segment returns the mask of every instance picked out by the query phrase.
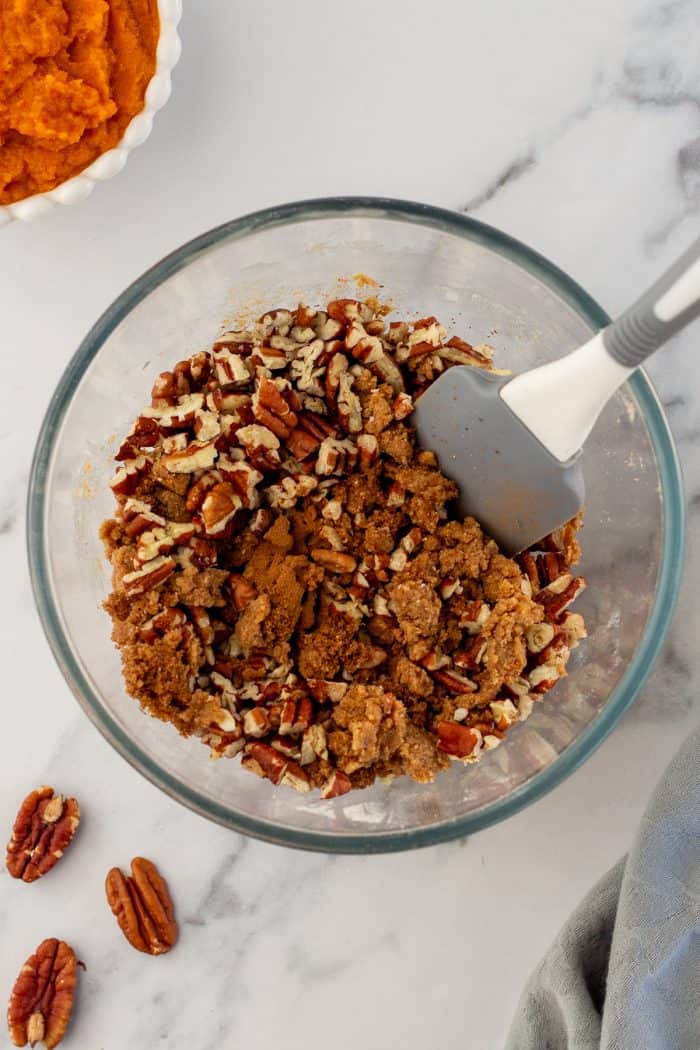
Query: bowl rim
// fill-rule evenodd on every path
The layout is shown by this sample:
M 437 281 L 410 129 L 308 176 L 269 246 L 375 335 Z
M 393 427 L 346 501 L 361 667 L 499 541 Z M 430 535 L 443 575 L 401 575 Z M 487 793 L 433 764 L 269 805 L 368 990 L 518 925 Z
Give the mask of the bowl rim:
M 404 200 L 374 197 L 333 197 L 299 201 L 254 212 L 211 229 L 172 251 L 128 286 L 92 326 L 68 364 L 51 399 L 38 436 L 30 472 L 27 501 L 26 534 L 31 583 L 42 626 L 58 666 L 84 712 L 121 756 L 167 795 L 208 819 L 231 829 L 271 843 L 309 850 L 338 853 L 369 853 L 392 852 L 437 844 L 466 835 L 506 819 L 547 793 L 577 769 L 605 739 L 633 701 L 647 677 L 669 628 L 681 580 L 685 525 L 681 471 L 672 435 L 654 388 L 643 370 L 632 375 L 628 382 L 641 409 L 653 445 L 659 475 L 664 532 L 659 575 L 654 601 L 645 629 L 624 674 L 604 707 L 582 734 L 565 749 L 553 763 L 511 793 L 477 811 L 424 828 L 363 833 L 339 834 L 286 828 L 265 820 L 233 813 L 162 769 L 126 734 L 93 693 L 66 636 L 53 596 L 43 524 L 46 510 L 46 481 L 51 464 L 54 441 L 81 377 L 115 327 L 151 291 L 216 244 L 242 238 L 255 231 L 327 217 L 347 216 L 397 219 L 450 233 L 493 249 L 545 282 L 594 330 L 607 325 L 610 319 L 600 306 L 572 278 L 534 250 L 496 228 L 457 212 Z

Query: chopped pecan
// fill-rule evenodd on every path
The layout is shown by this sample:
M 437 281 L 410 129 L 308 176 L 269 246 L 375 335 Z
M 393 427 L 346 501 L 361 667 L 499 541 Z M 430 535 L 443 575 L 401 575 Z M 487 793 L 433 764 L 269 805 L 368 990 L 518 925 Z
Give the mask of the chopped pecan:
M 135 459 L 129 461 L 115 473 L 109 484 L 115 495 L 122 496 L 131 495 L 137 488 L 142 479 L 151 470 L 151 462 L 145 456 L 139 456 Z
M 357 300 L 349 299 L 336 299 L 328 303 L 326 309 L 329 317 L 338 322 L 347 324 L 363 316 L 363 304 Z
M 217 456 L 216 440 L 202 442 L 194 442 L 182 449 L 174 451 L 161 457 L 160 463 L 171 473 L 180 474 L 191 474 L 198 470 L 212 468 Z
M 165 634 L 169 631 L 183 628 L 187 623 L 187 617 L 183 610 L 174 607 L 170 607 L 163 610 L 144 623 L 139 629 L 139 636 L 142 641 L 153 642 L 157 637 Z
M 185 544 L 194 537 L 196 530 L 194 524 L 181 524 L 166 522 L 164 527 L 159 526 L 140 533 L 138 538 L 136 550 L 136 563 L 144 564 L 161 555 L 169 553 L 178 545 Z
M 321 788 L 320 797 L 325 800 L 331 799 L 343 795 L 351 790 L 352 786 L 350 779 L 346 773 L 336 769 L 333 772 Z
M 148 562 L 139 569 L 131 573 L 126 574 L 122 579 L 122 584 L 126 593 L 130 597 L 141 595 L 148 590 L 161 584 L 175 571 L 176 563 L 172 557 L 160 556 Z
M 242 506 L 242 500 L 229 481 L 217 483 L 208 490 L 201 505 L 201 517 L 206 535 L 211 537 L 222 535 Z
M 159 374 L 154 382 L 151 393 L 152 399 L 152 405 L 156 407 L 176 404 L 177 396 L 177 386 L 175 378 L 172 372 L 166 371 Z
M 478 729 L 466 727 L 458 723 L 446 721 L 439 721 L 436 727 L 438 739 L 438 748 L 450 756 L 462 759 L 470 757 L 481 747 L 482 735 Z
M 131 861 L 131 876 L 125 876 L 119 868 L 115 867 L 107 875 L 105 887 L 108 902 L 126 938 L 132 946 L 143 953 L 159 955 L 170 951 L 177 941 L 178 929 L 175 919 L 173 906 L 166 881 L 152 862 L 144 858 L 136 857 Z
M 243 766 L 254 772 L 260 777 L 269 779 L 275 785 L 280 783 L 288 765 L 288 760 L 275 749 L 269 745 L 257 742 L 245 745 L 242 761 Z
M 235 609 L 241 612 L 257 597 L 258 593 L 254 584 L 241 574 L 232 573 L 229 579 L 229 584 L 231 591 L 232 599 Z
M 551 641 L 554 636 L 554 627 L 545 621 L 531 626 L 526 633 L 526 640 L 529 653 L 535 654 L 541 652 Z
M 452 670 L 436 670 L 432 672 L 433 677 L 443 685 L 451 693 L 457 695 L 468 694 L 477 690 L 477 684 L 465 676 L 458 674 Z
M 328 701 L 335 703 L 339 703 L 349 688 L 348 683 L 310 678 L 306 680 L 306 684 L 314 699 L 321 702 Z
M 311 558 L 326 569 L 332 572 L 342 574 L 353 572 L 357 563 L 355 558 L 351 555 L 339 551 L 315 548 L 310 551 Z
M 245 448 L 251 463 L 261 471 L 274 470 L 280 465 L 281 459 L 278 451 L 280 444 L 278 437 L 268 427 L 258 424 L 241 427 L 236 433 L 236 437 L 240 445 Z
M 287 440 L 298 421 L 298 417 L 290 406 L 289 401 L 271 379 L 262 378 L 253 397 L 253 413 L 256 419 L 264 426 L 268 428 L 280 439 Z
M 545 617 L 550 620 L 556 619 L 575 599 L 587 587 L 587 582 L 584 577 L 571 578 L 570 574 L 565 574 L 554 581 L 536 595 L 535 600 L 544 606 Z
M 7 847 L 6 863 L 9 873 L 14 877 L 30 883 L 45 875 L 60 859 L 71 841 L 80 821 L 80 810 L 76 799 L 55 795 L 52 787 L 42 786 L 29 794 L 22 803 L 15 819 L 11 838 Z
M 21 1047 L 29 1043 L 32 1047 L 42 1040 L 47 1050 L 51 1050 L 61 1042 L 71 1017 L 78 964 L 73 950 L 66 942 L 52 938 L 43 941 L 25 963 L 14 985 L 8 1008 L 8 1028 L 14 1045 Z

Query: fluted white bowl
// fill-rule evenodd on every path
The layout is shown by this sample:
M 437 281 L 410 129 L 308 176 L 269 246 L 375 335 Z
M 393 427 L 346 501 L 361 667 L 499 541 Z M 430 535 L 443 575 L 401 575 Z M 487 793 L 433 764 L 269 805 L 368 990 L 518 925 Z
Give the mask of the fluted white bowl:
M 104 153 L 82 171 L 48 191 L 35 194 L 8 205 L 0 206 L 0 226 L 14 220 L 30 221 L 60 205 L 74 204 L 90 195 L 98 182 L 102 182 L 118 174 L 125 166 L 129 153 L 147 139 L 151 132 L 155 114 L 166 104 L 171 92 L 171 73 L 180 56 L 181 44 L 177 29 L 182 14 L 182 0 L 158 0 L 160 28 L 156 57 L 156 68 L 145 93 L 143 110 L 130 121 L 121 139 L 115 147 Z

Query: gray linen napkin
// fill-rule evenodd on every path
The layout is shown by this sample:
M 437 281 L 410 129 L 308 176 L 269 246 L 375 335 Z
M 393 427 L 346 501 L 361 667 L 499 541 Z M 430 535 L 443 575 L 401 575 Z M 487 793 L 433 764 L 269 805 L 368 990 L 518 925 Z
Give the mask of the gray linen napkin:
M 568 921 L 525 987 L 505 1050 L 700 1050 L 700 729 L 684 745 L 663 776 L 644 815 L 629 854 L 596 884 Z

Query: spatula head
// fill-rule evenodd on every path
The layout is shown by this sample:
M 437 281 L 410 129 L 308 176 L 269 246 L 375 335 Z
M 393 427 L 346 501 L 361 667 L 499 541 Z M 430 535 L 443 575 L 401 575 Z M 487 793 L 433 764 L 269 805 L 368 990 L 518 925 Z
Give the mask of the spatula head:
M 443 472 L 458 484 L 460 492 L 460 512 L 475 517 L 506 554 L 514 554 L 528 547 L 573 517 L 584 505 L 584 485 L 579 456 L 563 465 L 531 433 L 500 397 L 500 389 L 509 379 L 467 365 L 449 368 L 418 400 L 411 421 L 416 428 L 421 446 L 436 453 Z

